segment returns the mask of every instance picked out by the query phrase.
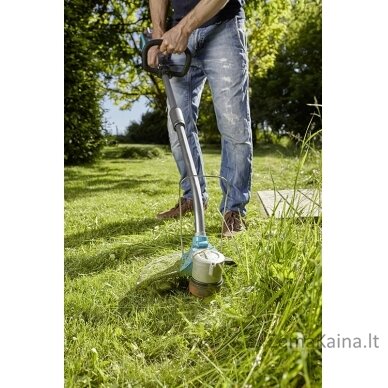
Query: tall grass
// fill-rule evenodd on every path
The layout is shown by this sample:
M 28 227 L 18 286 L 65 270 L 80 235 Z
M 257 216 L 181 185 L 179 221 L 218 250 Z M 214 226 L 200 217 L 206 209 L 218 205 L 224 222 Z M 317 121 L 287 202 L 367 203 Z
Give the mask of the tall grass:
M 263 189 L 307 188 L 320 188 L 320 152 L 309 148 L 307 139 L 301 150 L 268 144 L 255 150 L 252 195 L 247 217 L 249 227 L 247 232 L 229 240 L 220 240 L 221 222 L 218 207 L 221 196 L 217 180 L 209 180 L 210 204 L 205 217 L 210 242 L 239 265 L 225 268 L 223 288 L 220 293 L 206 299 L 198 299 L 179 288 L 161 294 L 152 289 L 139 290 L 134 286 L 142 267 L 154 258 L 180 250 L 180 232 L 187 248 L 193 233 L 193 217 L 184 217 L 181 228 L 179 221 L 155 219 L 155 214 L 176 203 L 179 179 L 171 155 L 164 153 L 153 159 L 124 159 L 121 147 L 106 148 L 106 157 L 94 166 L 67 168 L 65 172 L 65 363 L 66 387 L 316 387 L 321 385 L 321 219 L 264 218 L 256 192 Z M 219 150 L 207 147 L 204 151 L 206 174 L 218 174 L 220 160 Z

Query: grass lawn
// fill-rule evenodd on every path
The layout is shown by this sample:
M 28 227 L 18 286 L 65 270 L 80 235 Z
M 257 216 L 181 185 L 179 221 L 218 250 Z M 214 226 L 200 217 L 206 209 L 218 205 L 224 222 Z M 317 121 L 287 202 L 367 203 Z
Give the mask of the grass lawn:
M 218 179 L 208 178 L 210 202 L 205 218 L 209 241 L 225 255 L 234 259 L 239 266 L 225 268 L 224 284 L 220 293 L 204 300 L 196 298 L 181 290 L 161 294 L 153 290 L 136 290 L 135 285 L 142 267 L 152 259 L 181 250 L 181 234 L 185 250 L 189 247 L 193 233 L 193 218 L 187 215 L 182 222 L 157 220 L 155 214 L 176 204 L 179 194 L 179 177 L 171 153 L 161 147 L 156 147 L 155 155 L 151 155 L 153 147 L 134 146 L 147 151 L 152 158 L 143 159 L 127 145 L 106 148 L 104 157 L 95 165 L 86 167 L 69 167 L 65 169 L 65 387 L 321 387 L 321 221 L 264 218 L 256 191 L 277 188 L 320 188 L 320 153 L 310 150 L 306 158 L 301 158 L 300 153 L 278 145 L 262 145 L 255 148 L 251 200 L 248 206 L 248 231 L 230 240 L 220 240 L 221 220 L 218 208 L 221 197 Z M 219 175 L 220 150 L 205 146 L 204 154 L 206 175 Z

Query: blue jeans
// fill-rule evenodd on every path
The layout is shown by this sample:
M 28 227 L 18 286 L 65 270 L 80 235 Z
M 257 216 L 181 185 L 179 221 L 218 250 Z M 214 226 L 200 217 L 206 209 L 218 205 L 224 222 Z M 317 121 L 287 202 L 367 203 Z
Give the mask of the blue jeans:
M 249 201 L 250 197 L 252 166 L 252 137 L 249 105 L 248 70 L 248 62 L 244 19 L 236 17 L 230 20 L 195 30 L 190 36 L 188 46 L 192 54 L 191 66 L 186 76 L 181 78 L 173 77 L 171 83 L 177 105 L 182 110 L 186 126 L 186 134 L 197 172 L 200 177 L 200 185 L 204 202 L 208 201 L 201 148 L 199 143 L 197 123 L 201 94 L 206 80 L 208 80 L 211 91 L 222 147 L 220 176 L 226 178 L 228 185 L 221 178 L 220 183 L 223 195 L 220 207 L 220 212 L 231 210 L 246 214 L 246 205 Z M 177 135 L 168 119 L 169 138 L 172 152 L 182 179 L 186 177 L 187 173 Z M 186 199 L 192 197 L 190 183 L 187 179 L 182 182 L 183 195 Z M 179 67 L 185 61 L 185 56 L 175 54 L 171 56 L 171 64 Z M 225 200 L 229 184 L 229 190 L 225 208 Z

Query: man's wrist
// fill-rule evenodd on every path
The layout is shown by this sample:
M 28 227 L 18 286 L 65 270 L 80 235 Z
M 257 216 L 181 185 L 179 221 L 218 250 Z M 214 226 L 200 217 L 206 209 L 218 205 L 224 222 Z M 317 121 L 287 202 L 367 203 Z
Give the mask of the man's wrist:
M 160 29 L 156 29 L 158 30 L 153 30 L 152 33 L 152 39 L 158 39 L 162 37 L 165 31 L 164 31 Z
M 183 34 L 187 35 L 188 36 L 193 32 L 195 28 L 195 24 L 193 20 L 192 19 L 191 15 L 186 16 L 188 17 L 183 18 L 179 24 L 178 24 Z

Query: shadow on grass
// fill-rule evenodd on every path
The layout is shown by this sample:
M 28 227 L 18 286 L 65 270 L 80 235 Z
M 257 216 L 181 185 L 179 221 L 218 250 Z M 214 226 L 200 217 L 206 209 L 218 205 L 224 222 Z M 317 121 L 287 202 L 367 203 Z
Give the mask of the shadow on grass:
M 119 302 L 118 307 L 118 312 L 124 316 L 129 316 L 134 312 L 139 312 L 150 307 L 151 300 L 155 304 L 159 304 L 161 300 L 170 300 L 176 297 L 192 299 L 188 289 L 188 279 L 184 278 L 177 278 L 174 282 L 170 282 L 168 286 L 164 289 L 154 289 L 151 285 L 147 288 L 140 288 L 133 286 L 124 296 Z M 189 312 L 192 309 L 188 309 Z
M 146 218 L 141 220 L 137 219 L 134 219 L 123 222 L 116 222 L 107 224 L 100 228 L 71 235 L 65 237 L 65 248 L 76 248 L 84 244 L 87 244 L 95 240 L 103 239 L 107 241 L 116 236 L 136 234 L 140 234 L 140 233 L 153 228 L 158 225 L 162 224 L 166 221 L 155 218 Z
M 96 180 L 99 178 L 105 179 L 113 178 L 117 177 L 117 180 L 124 179 L 128 174 L 128 170 L 126 166 L 118 167 L 106 166 L 99 164 L 89 166 L 85 166 L 71 167 L 65 168 L 64 179 L 67 184 L 82 182 L 83 183 L 87 181 Z M 146 174 L 142 173 L 141 176 L 143 178 L 149 178 L 149 180 L 153 180 L 154 176 L 153 174 Z M 132 164 L 144 162 L 140 160 L 134 160 L 129 162 Z M 123 164 L 123 161 L 116 161 L 114 160 L 109 163 L 117 163 L 119 162 Z M 138 179 L 138 175 L 132 174 Z
M 116 169 L 108 170 L 107 172 L 82 172 L 68 169 L 65 172 L 64 178 L 66 183 L 76 183 L 81 182 L 83 183 L 87 181 L 94 180 L 92 179 L 98 180 L 99 178 L 104 179 L 108 178 L 117 177 L 117 180 L 122 179 L 123 175 L 118 173 L 114 173 L 112 172 Z M 121 171 L 123 170 L 119 169 L 116 170 Z
M 67 188 L 65 194 L 65 201 L 73 201 L 80 197 L 92 196 L 99 192 L 127 191 L 134 190 L 138 188 L 141 188 L 140 192 L 146 191 L 146 185 L 152 185 L 153 189 L 152 191 L 153 195 L 160 195 L 166 191 L 164 188 L 166 184 L 166 182 L 159 179 L 127 179 L 123 178 L 113 179 L 110 177 L 106 179 L 94 178 L 88 180 L 87 186 L 71 188 Z M 155 182 L 158 188 L 155 194 Z
M 96 254 L 85 257 L 68 253 L 65 262 L 64 269 L 65 275 L 72 279 L 81 276 L 89 274 L 96 274 L 108 269 L 116 269 L 119 265 L 142 259 L 158 257 L 163 249 L 164 251 L 171 249 L 171 251 L 179 249 L 181 241 L 179 235 L 164 235 L 156 240 L 154 237 L 146 238 L 140 243 L 123 243 L 118 246 L 117 245 L 109 249 L 105 249 Z M 181 236 L 186 242 L 191 236 L 189 234 Z
M 148 332 L 154 336 L 175 335 L 174 333 L 180 333 L 187 329 L 188 322 L 194 322 L 200 316 L 207 312 L 210 302 L 216 298 L 215 294 L 205 298 L 198 298 L 189 293 L 188 286 L 188 279 L 180 278 L 167 290 L 161 291 L 157 291 L 151 288 L 141 289 L 134 287 L 127 292 L 118 302 L 117 311 L 124 319 L 135 317 L 135 319 L 142 320 Z M 161 350 L 152 351 L 147 353 L 147 358 L 150 363 L 157 360 L 160 355 Z M 167 353 L 174 354 L 174 348 Z

